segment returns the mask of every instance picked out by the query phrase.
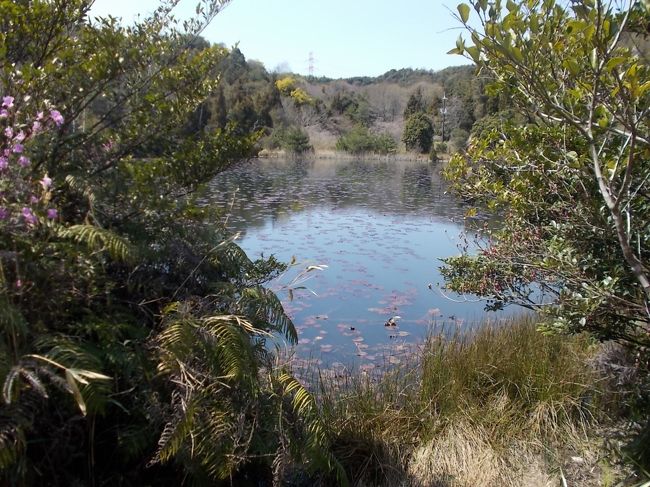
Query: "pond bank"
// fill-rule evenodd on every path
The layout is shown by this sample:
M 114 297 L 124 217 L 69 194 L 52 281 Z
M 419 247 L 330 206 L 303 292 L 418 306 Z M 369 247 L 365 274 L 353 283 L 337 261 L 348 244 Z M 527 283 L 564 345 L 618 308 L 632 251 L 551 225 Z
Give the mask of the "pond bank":
M 602 376 L 591 364 L 605 352 L 586 337 L 545 336 L 538 332 L 531 316 L 509 320 L 496 326 L 483 326 L 472 335 L 430 336 L 412 360 L 376 377 L 363 370 L 343 371 L 334 375 L 322 375 L 318 369 L 313 369 L 324 420 L 331 432 L 331 450 L 345 469 L 351 485 L 482 486 L 626 485 L 639 479 L 627 468 L 617 464 L 614 453 L 604 448 L 605 432 L 613 430 L 607 411 L 612 394 Z
M 384 155 L 372 153 L 362 154 L 354 154 L 332 150 L 318 150 L 297 155 L 293 155 L 283 150 L 272 150 L 264 149 L 258 153 L 258 159 L 288 159 L 295 158 L 318 159 L 351 160 L 357 160 L 361 159 L 371 161 L 414 161 L 429 162 L 429 158 L 427 154 L 410 153 L 400 153 Z M 443 162 L 446 158 L 435 163 Z

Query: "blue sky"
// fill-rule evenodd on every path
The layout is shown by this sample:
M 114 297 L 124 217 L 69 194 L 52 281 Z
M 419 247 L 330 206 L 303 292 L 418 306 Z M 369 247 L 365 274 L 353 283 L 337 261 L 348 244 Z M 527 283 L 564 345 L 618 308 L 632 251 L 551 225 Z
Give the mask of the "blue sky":
M 450 65 L 469 64 L 464 58 L 445 54 L 453 47 L 460 32 L 450 10 L 454 10 L 459 0 L 403 0 L 399 2 L 382 0 L 233 0 L 214 20 L 203 35 L 211 42 L 221 42 L 229 46 L 237 44 L 247 58 L 259 60 L 270 70 L 282 65 L 294 72 L 307 74 L 310 51 L 315 59 L 314 74 L 318 76 L 341 77 L 382 74 L 390 69 L 407 67 L 439 70 Z M 145 14 L 152 11 L 159 2 L 155 0 L 96 0 L 90 15 L 114 15 L 129 23 L 137 13 Z M 178 8 L 178 16 L 183 18 L 192 14 L 197 1 L 182 0 Z

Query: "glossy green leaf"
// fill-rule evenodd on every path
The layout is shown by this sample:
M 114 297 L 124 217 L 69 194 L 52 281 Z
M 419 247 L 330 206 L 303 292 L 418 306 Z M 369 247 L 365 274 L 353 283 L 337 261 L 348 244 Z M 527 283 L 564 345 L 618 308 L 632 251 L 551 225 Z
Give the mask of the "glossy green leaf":
M 469 20 L 470 9 L 469 5 L 465 4 L 466 3 L 462 3 L 457 6 L 457 8 L 458 12 L 463 23 L 465 23 Z

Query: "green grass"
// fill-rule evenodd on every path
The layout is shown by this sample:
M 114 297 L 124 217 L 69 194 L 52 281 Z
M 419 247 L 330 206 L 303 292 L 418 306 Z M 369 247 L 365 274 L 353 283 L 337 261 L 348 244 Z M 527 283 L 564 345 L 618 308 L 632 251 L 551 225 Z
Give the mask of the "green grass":
M 522 482 L 544 485 L 545 479 L 559 464 L 557 450 L 578 444 L 595 420 L 592 412 L 599 396 L 596 377 L 587 364 L 597 347 L 585 337 L 545 336 L 536 331 L 533 319 L 524 317 L 503 323 L 485 325 L 472 333 L 430 336 L 419 352 L 398 367 L 389 368 L 379 379 L 363 373 L 351 373 L 342 378 L 320 378 L 318 396 L 326 422 L 331 427 L 334 453 L 346 468 L 353 485 L 502 485 L 516 485 Z

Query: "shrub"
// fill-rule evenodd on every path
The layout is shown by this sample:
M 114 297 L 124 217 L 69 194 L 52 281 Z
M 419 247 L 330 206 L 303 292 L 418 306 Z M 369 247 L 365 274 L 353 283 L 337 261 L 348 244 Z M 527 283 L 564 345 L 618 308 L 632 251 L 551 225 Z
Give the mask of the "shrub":
M 407 118 L 405 125 L 402 139 L 406 146 L 407 150 L 413 150 L 422 153 L 428 153 L 432 146 L 434 130 L 430 120 L 424 113 L 418 112 Z
M 354 154 L 370 153 L 387 154 L 391 154 L 397 151 L 397 145 L 394 139 L 391 135 L 386 133 L 380 134 L 372 134 L 365 126 L 357 125 L 353 129 L 342 136 L 337 140 L 336 149 Z

